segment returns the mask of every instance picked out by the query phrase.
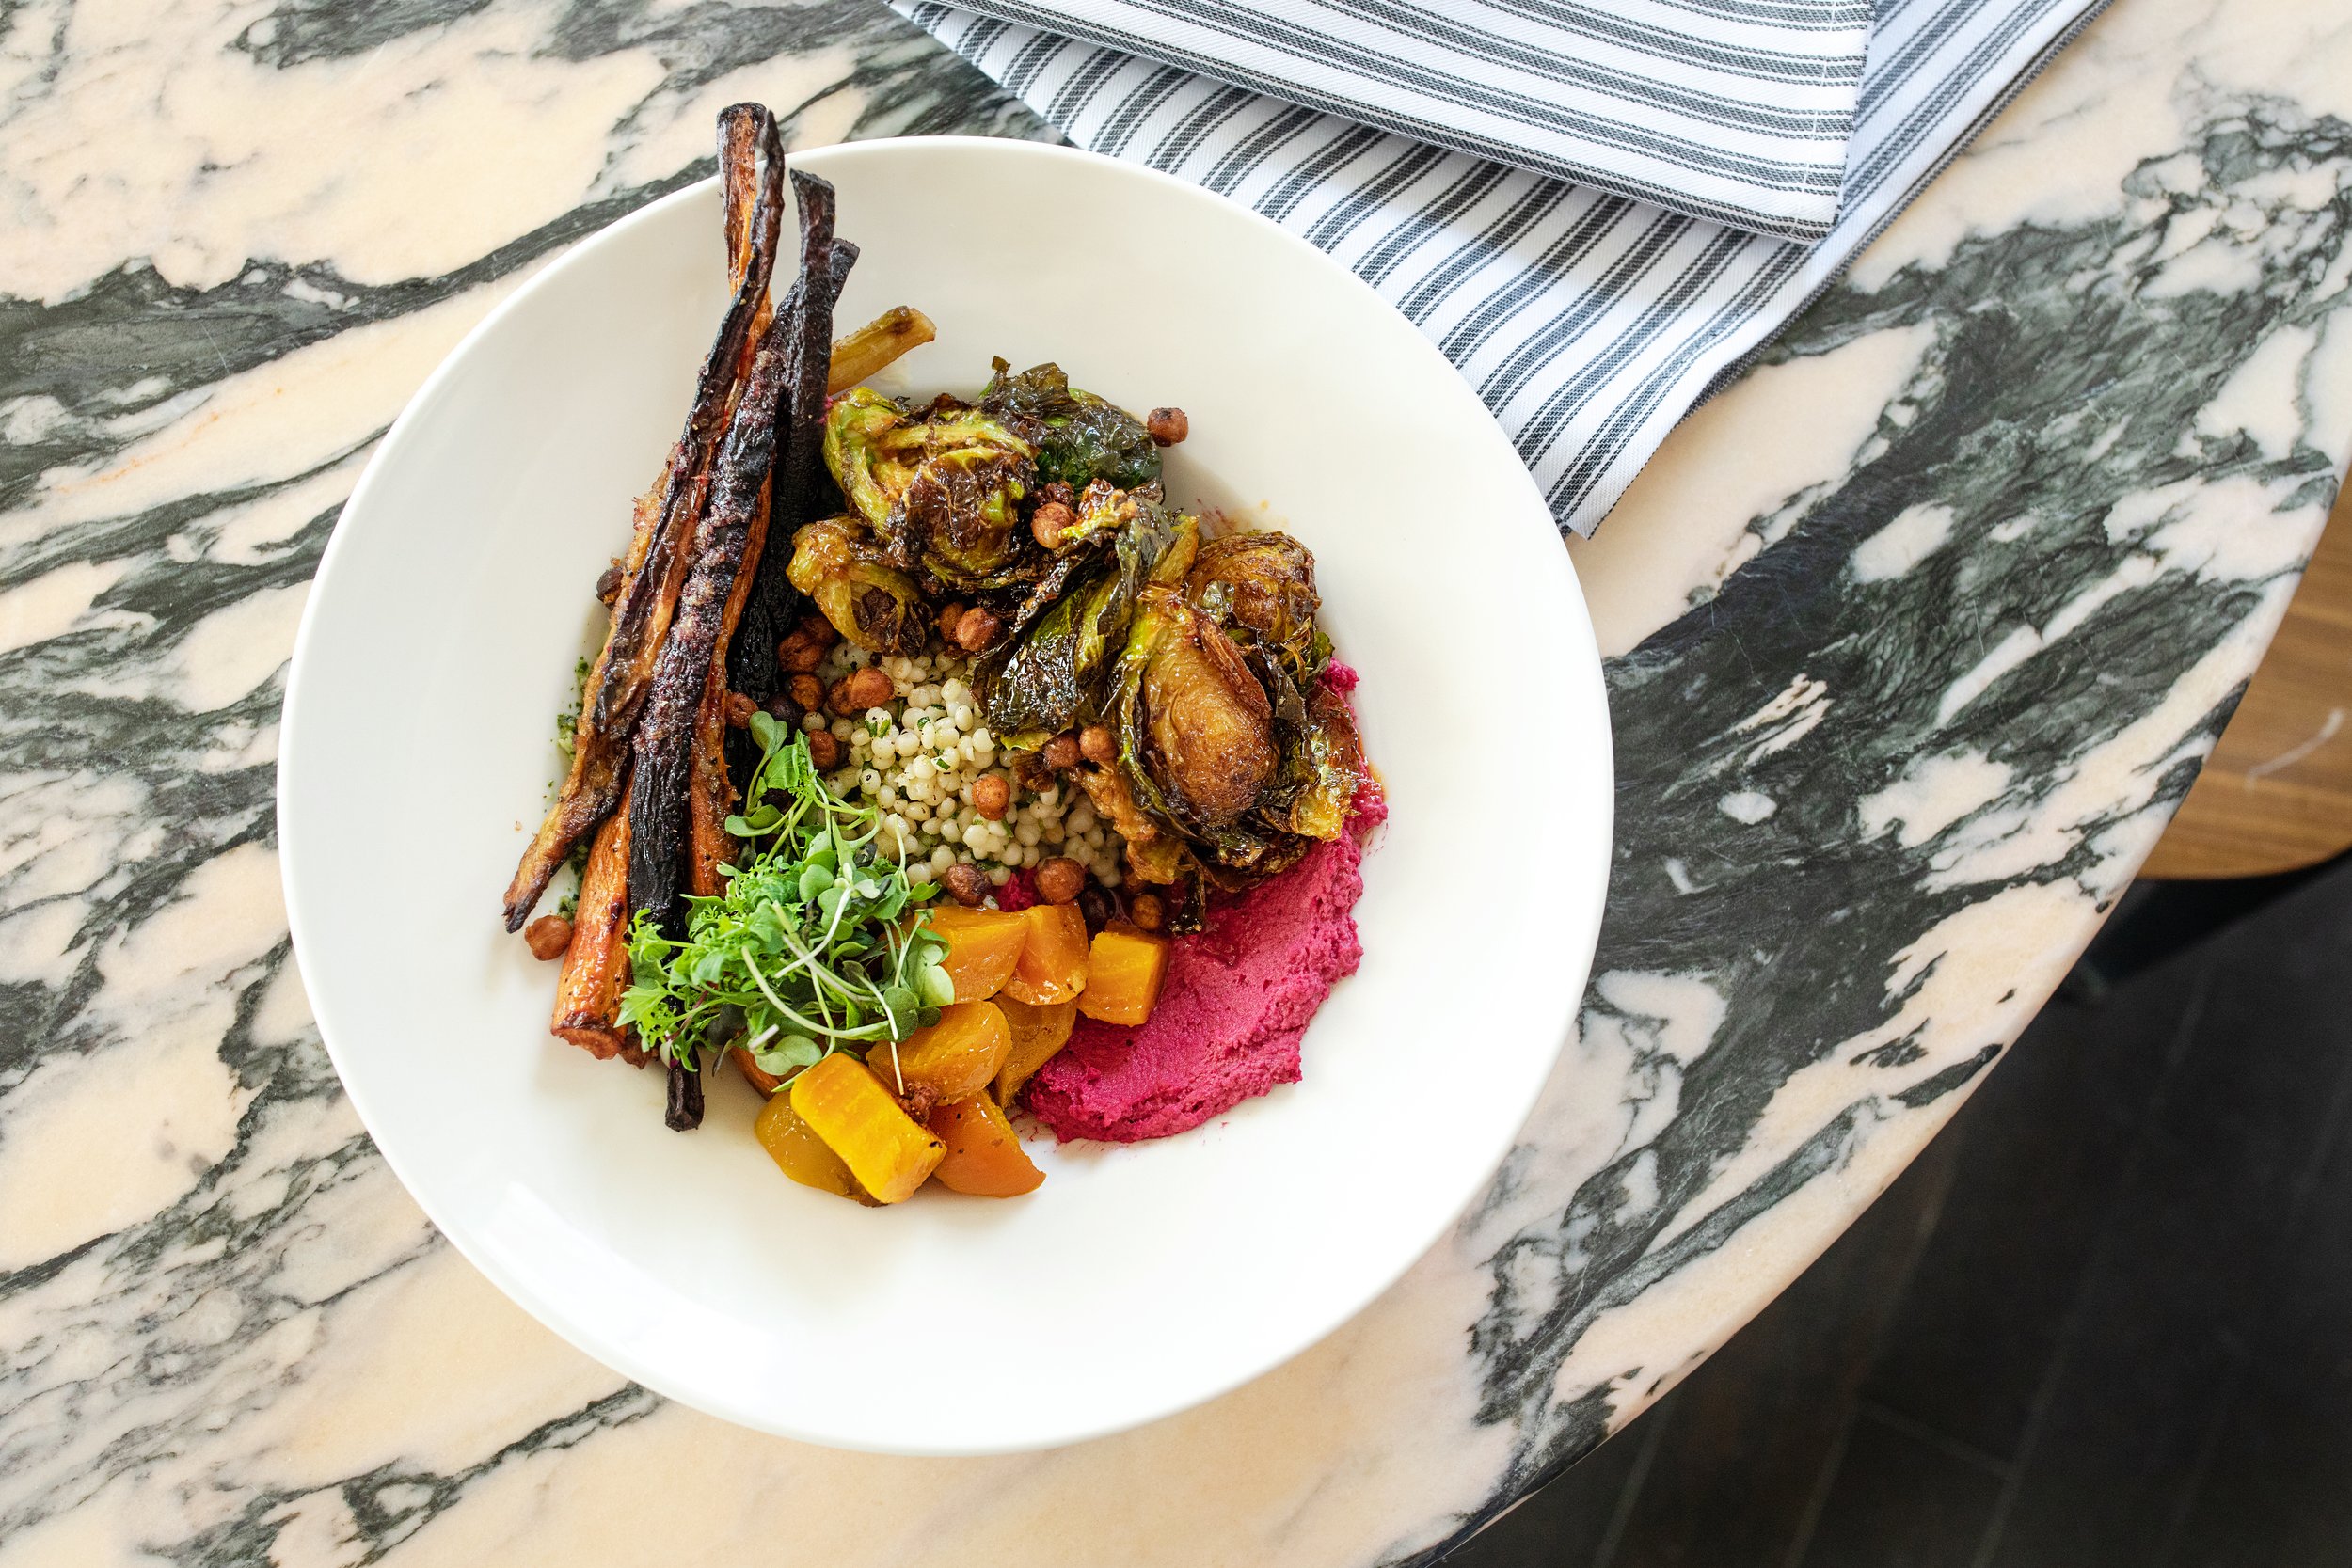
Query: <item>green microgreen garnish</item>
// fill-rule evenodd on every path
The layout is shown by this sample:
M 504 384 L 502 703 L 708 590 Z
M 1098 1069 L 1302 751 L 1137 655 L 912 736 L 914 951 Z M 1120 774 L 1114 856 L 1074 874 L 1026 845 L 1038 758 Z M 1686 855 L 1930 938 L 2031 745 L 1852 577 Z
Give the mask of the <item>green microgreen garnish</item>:
M 684 941 L 671 940 L 642 911 L 628 936 L 632 975 L 618 1016 L 665 1059 L 691 1066 L 731 1039 L 739 1017 L 740 1042 L 766 1072 L 787 1077 L 834 1051 L 898 1041 L 936 1021 L 954 989 L 941 962 L 947 945 L 921 913 L 937 886 L 910 880 L 902 848 L 886 857 L 880 849 L 881 813 L 844 801 L 825 785 L 799 732 L 760 712 L 750 722 L 763 755 L 728 832 L 757 848 L 740 867 L 730 867 L 721 895 L 689 898 Z

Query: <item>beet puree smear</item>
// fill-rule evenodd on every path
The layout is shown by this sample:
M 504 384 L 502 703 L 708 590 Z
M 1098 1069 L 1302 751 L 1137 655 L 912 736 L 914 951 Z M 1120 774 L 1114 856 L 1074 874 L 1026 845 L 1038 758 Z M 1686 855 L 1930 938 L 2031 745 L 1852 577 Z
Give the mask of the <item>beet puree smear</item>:
M 1027 1090 L 1026 1106 L 1059 1138 L 1136 1142 L 1187 1132 L 1247 1099 L 1301 1078 L 1299 1043 L 1306 1027 L 1337 981 L 1356 972 L 1363 953 L 1351 911 L 1363 891 L 1359 869 L 1363 840 L 1387 816 L 1379 786 L 1368 783 L 1358 791 L 1343 835 L 1313 848 L 1295 867 L 1231 902 L 1211 906 L 1201 931 L 1174 942 L 1161 998 L 1147 1022 L 1134 1029 L 1080 1018 L 1067 1046 L 1038 1070 Z M 1356 684 L 1355 672 L 1334 661 L 1325 673 L 1327 686 L 1343 694 Z

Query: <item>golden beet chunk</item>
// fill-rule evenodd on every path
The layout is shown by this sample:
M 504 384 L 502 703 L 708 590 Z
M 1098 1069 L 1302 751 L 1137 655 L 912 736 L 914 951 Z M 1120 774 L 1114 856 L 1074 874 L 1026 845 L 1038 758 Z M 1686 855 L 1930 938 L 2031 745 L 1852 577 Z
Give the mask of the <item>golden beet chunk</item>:
M 873 1200 L 866 1195 L 840 1156 L 823 1142 L 793 1108 L 789 1095 L 776 1095 L 768 1101 L 755 1121 L 755 1135 L 787 1177 L 801 1184 L 870 1204 Z
M 943 1008 L 938 1023 L 917 1030 L 894 1047 L 886 1043 L 875 1046 L 867 1053 L 867 1066 L 886 1088 L 897 1091 L 903 1083 L 905 1095 L 923 1088 L 932 1102 L 961 1100 L 982 1091 L 994 1080 L 1011 1050 L 1012 1037 L 1007 1020 L 994 1002 L 958 1002 Z
M 1001 1110 L 987 1095 L 981 1095 L 939 1105 L 930 1116 L 930 1128 L 947 1150 L 936 1171 L 939 1181 L 952 1190 L 971 1195 L 1003 1197 L 1024 1195 L 1036 1189 L 1045 1178 L 1022 1148 L 1017 1136 Z
M 1003 994 L 1018 1001 L 1043 1006 L 1073 999 L 1088 986 L 1088 940 L 1084 915 L 1075 904 L 1036 904 L 1019 912 L 1027 925 L 1027 936 L 1010 977 L 1004 984 Z
M 944 1157 L 944 1146 L 925 1128 L 912 1119 L 882 1082 L 853 1056 L 834 1053 L 799 1074 L 792 1082 L 787 1097 L 793 1112 L 841 1159 L 858 1184 L 882 1204 L 902 1201 L 919 1188 Z
M 1078 1010 L 1100 1022 L 1132 1027 L 1145 1023 L 1155 1006 L 1165 980 L 1169 958 L 1169 940 L 1139 931 L 1106 929 L 1093 939 L 1086 990 L 1075 1000 Z
M 1010 1029 L 1012 1047 L 996 1078 L 993 1096 L 1000 1106 L 1010 1107 L 1029 1078 L 1068 1042 L 1079 1007 L 1075 1000 L 1042 1006 L 1028 1004 L 1008 996 L 999 998 L 997 1004 Z
M 949 943 L 943 966 L 954 985 L 957 1004 L 983 1001 L 995 996 L 1014 972 L 1031 928 L 1020 913 L 945 905 L 929 911 L 930 926 Z

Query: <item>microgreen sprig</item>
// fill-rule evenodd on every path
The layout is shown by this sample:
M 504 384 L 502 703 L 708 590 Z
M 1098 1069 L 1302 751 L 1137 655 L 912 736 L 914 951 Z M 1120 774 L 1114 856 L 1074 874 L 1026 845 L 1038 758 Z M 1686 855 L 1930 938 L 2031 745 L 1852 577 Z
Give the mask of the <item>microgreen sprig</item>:
M 910 879 L 902 844 L 882 852 L 880 812 L 842 800 L 827 787 L 798 732 L 761 712 L 752 718 L 752 733 L 762 752 L 739 814 L 724 824 L 750 852 L 717 896 L 689 898 L 684 940 L 667 938 L 642 911 L 628 936 L 632 983 L 623 994 L 619 1017 L 664 1059 L 691 1067 L 736 1037 L 765 1071 L 787 1077 L 836 1050 L 896 1042 L 932 1022 L 954 993 L 942 962 L 947 944 L 922 914 L 937 887 Z

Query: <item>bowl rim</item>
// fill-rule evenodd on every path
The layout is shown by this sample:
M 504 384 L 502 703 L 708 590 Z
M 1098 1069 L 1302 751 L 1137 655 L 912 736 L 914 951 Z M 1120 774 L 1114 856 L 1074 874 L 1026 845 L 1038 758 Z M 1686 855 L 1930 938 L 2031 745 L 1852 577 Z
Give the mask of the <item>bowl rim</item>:
M 1614 851 L 1614 734 L 1595 632 L 1568 550 L 1553 538 L 1550 636 L 1567 640 L 1575 676 L 1592 689 L 1597 769 L 1613 783 L 1579 832 L 1601 838 L 1604 872 L 1583 895 L 1581 927 L 1594 935 L 1573 957 L 1580 985 L 1561 1007 L 1548 1061 L 1459 1204 L 1320 1329 L 1274 1354 L 1245 1360 L 1178 1400 L 1074 1426 L 1048 1437 L 1015 1436 L 1000 1443 L 895 1444 L 852 1441 L 801 1426 L 753 1402 L 673 1386 L 666 1371 L 611 1336 L 590 1338 L 586 1322 L 522 1277 L 497 1248 L 451 1226 L 407 1168 L 407 1157 L 378 1138 L 366 1092 L 354 1083 L 321 1001 L 304 990 L 320 1039 L 373 1147 L 439 1234 L 510 1300 L 580 1353 L 664 1398 L 750 1430 L 834 1449 L 913 1457 L 978 1457 L 1043 1450 L 1107 1437 L 1181 1414 L 1255 1381 L 1303 1354 L 1363 1313 L 1461 1224 L 1494 1180 L 1573 1038 L 1583 990 L 1597 948 Z M 298 623 L 281 705 L 273 807 L 280 881 L 296 973 L 310 940 L 297 864 L 308 863 L 304 836 L 291 828 L 287 803 L 302 784 L 300 715 L 313 682 L 310 660 L 325 597 L 314 590 L 329 578 L 347 542 L 350 516 L 364 514 L 384 472 L 401 459 L 408 432 L 506 322 L 569 269 L 587 264 L 601 245 L 707 196 L 719 182 L 716 174 L 684 185 L 577 239 L 484 315 L 440 359 L 386 430 L 337 516 Z M 989 135 L 909 135 L 792 150 L 791 164 L 829 177 L 834 167 L 904 155 L 909 149 L 975 150 L 1016 160 L 1091 166 L 1152 184 L 1181 199 L 1254 227 L 1279 244 L 1309 257 L 1335 287 L 1354 290 L 1403 322 L 1401 314 L 1343 263 L 1245 204 L 1168 173 L 1073 147 Z M 1416 351 L 1455 382 L 1475 406 L 1492 456 L 1508 462 L 1533 502 L 1533 515 L 1550 517 L 1550 509 L 1504 433 L 1453 363 L 1415 326 Z

